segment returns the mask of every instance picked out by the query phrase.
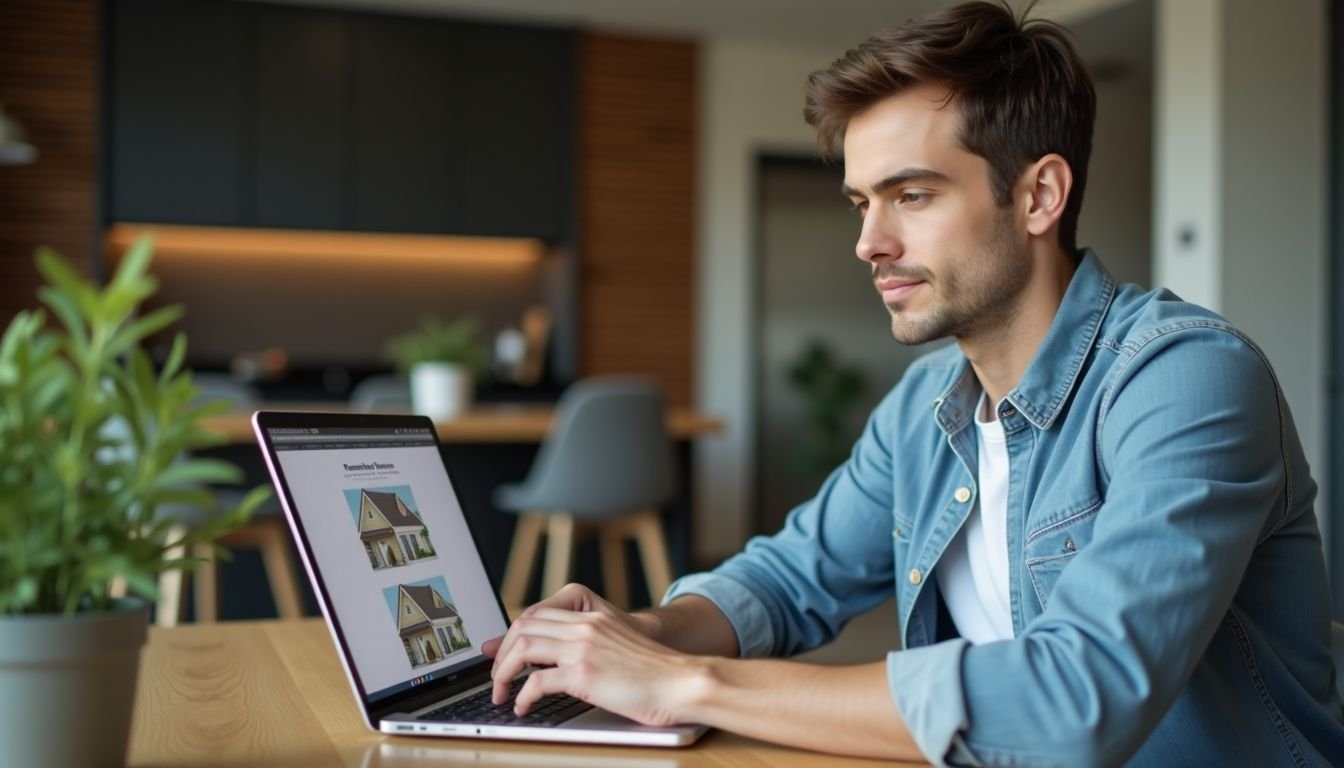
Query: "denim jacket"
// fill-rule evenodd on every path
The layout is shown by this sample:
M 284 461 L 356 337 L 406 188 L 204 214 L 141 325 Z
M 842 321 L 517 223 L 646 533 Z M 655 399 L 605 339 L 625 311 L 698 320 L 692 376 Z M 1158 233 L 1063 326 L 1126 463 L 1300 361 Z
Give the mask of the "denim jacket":
M 1007 520 L 1013 639 L 976 645 L 958 638 L 941 607 L 934 567 L 977 501 L 977 437 L 972 418 L 982 387 L 955 344 L 920 358 L 874 411 L 850 458 L 829 477 L 815 498 L 792 511 L 779 534 L 750 540 L 745 550 L 713 571 L 680 579 L 664 600 L 695 593 L 715 602 L 735 628 L 742 657 L 793 655 L 830 641 L 848 620 L 895 594 L 901 637 L 886 658 L 887 683 L 906 725 L 927 759 L 939 765 L 1344 766 L 1344 722 L 1330 649 L 1328 584 L 1313 503 L 1316 490 L 1282 393 L 1264 353 L 1223 318 L 1169 294 L 1118 285 L 1090 251 L 1084 254 L 1050 329 L 1019 384 L 999 406 L 1010 462 Z

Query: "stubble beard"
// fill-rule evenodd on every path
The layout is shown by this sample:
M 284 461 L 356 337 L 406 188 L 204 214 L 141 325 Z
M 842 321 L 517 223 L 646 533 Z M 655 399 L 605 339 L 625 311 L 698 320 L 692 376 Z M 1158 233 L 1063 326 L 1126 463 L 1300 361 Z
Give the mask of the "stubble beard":
M 905 310 L 904 301 L 886 305 L 891 317 L 891 332 L 895 340 L 904 345 L 917 345 L 951 337 L 963 339 L 1004 328 L 1016 314 L 1020 297 L 1030 278 L 1030 259 L 1026 247 L 1016 244 L 1009 209 L 1003 208 L 999 212 L 990 238 L 976 256 L 958 261 L 933 280 L 929 273 L 921 275 L 927 289 L 934 292 L 932 307 L 923 316 L 912 316 Z M 880 270 L 875 272 L 875 277 L 884 276 Z

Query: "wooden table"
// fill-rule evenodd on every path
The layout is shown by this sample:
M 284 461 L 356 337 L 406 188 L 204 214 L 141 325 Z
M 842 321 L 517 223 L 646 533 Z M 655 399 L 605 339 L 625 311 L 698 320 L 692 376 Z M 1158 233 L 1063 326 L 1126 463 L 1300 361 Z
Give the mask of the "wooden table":
M 831 766 L 836 768 L 887 767 L 893 763 L 830 756 L 784 748 L 727 733 L 712 732 L 693 747 L 676 749 L 582 746 L 385 736 L 364 727 L 324 623 L 311 620 L 244 622 L 152 629 L 142 658 L 129 754 L 130 766 L 346 766 L 350 768 L 381 766 L 549 766 L 553 768 L 777 768 Z
M 480 405 L 452 420 L 435 422 L 439 438 L 444 443 L 468 442 L 539 443 L 546 435 L 554 419 L 555 406 L 542 404 L 502 404 L 498 405 Z M 667 423 L 670 437 L 676 441 L 716 434 L 722 431 L 723 423 L 720 419 L 687 408 L 671 408 L 668 413 Z M 249 443 L 255 440 L 250 421 L 251 413 L 239 411 L 224 414 L 203 420 L 203 427 L 226 437 L 232 443 Z M 323 403 L 261 403 L 261 407 L 267 410 L 288 410 L 334 412 L 350 412 L 348 404 L 341 402 Z

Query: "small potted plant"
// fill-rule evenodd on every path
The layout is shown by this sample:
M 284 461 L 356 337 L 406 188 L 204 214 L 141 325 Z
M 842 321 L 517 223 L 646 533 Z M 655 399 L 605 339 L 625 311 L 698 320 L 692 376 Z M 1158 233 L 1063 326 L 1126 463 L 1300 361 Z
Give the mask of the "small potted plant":
M 198 561 L 173 556 L 174 542 L 164 540 L 177 519 L 163 511 L 166 504 L 214 506 L 214 496 L 203 484 L 238 482 L 238 469 L 222 462 L 189 457 L 188 451 L 220 442 L 198 422 L 219 408 L 195 403 L 197 391 L 183 366 L 185 339 L 179 334 L 164 365 L 156 371 L 140 342 L 178 319 L 181 310 L 168 306 L 137 317 L 137 306 L 157 288 L 147 271 L 151 245 L 144 239 L 129 250 L 109 284 L 101 289 L 82 278 L 48 249 L 38 252 L 38 266 L 49 284 L 38 292 L 55 323 L 42 310 L 19 312 L 0 338 L 0 738 L 7 764 L 77 766 L 122 764 L 127 746 L 140 651 L 147 635 L 148 600 L 156 597 L 158 576 L 167 569 L 189 568 Z M 221 513 L 190 532 L 179 544 L 203 543 L 244 522 L 268 491 L 258 488 L 236 509 Z
M 387 352 L 399 369 L 409 374 L 413 410 L 437 420 L 453 419 L 471 406 L 475 378 L 484 370 L 486 360 L 485 348 L 481 340 L 479 324 L 474 317 L 464 317 L 448 323 L 435 316 L 425 316 L 417 329 L 388 341 Z
M 807 341 L 787 370 L 788 384 L 804 399 L 805 431 L 795 453 L 795 461 L 802 473 L 819 480 L 847 459 L 858 429 L 854 411 L 868 391 L 868 381 L 861 369 L 841 362 L 827 343 L 818 338 Z

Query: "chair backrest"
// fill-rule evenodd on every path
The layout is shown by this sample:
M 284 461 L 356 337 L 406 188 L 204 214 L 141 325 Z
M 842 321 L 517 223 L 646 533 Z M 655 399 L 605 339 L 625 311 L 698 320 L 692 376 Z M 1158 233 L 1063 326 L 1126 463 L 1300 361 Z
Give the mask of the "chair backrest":
M 367 412 L 383 409 L 410 409 L 411 400 L 409 383 L 405 377 L 389 374 L 370 376 L 351 389 L 350 404 L 352 409 L 359 412 Z
M 227 373 L 198 372 L 193 374 L 193 382 L 199 391 L 196 401 L 202 403 L 221 401 L 228 402 L 233 410 L 246 410 L 251 408 L 262 398 L 254 387 L 236 380 Z
M 598 516 L 660 507 L 669 500 L 674 486 L 671 448 L 666 429 L 665 403 L 659 388 L 649 380 L 632 377 L 597 377 L 574 383 L 558 402 L 556 420 L 543 443 L 524 486 L 525 494 L 549 509 L 563 509 L 577 516 Z

